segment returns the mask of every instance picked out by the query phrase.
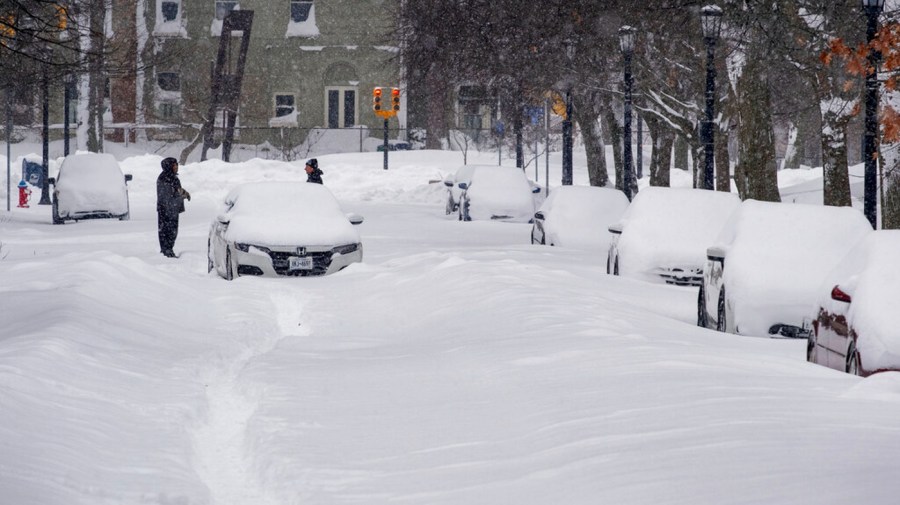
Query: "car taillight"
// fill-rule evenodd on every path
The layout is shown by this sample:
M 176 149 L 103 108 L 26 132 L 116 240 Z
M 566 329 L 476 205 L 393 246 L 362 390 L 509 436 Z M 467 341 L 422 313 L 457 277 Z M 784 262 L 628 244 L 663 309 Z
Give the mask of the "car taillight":
M 847 303 L 851 303 L 851 297 L 845 291 L 841 290 L 839 286 L 835 285 L 831 293 L 831 298 L 834 300 Z

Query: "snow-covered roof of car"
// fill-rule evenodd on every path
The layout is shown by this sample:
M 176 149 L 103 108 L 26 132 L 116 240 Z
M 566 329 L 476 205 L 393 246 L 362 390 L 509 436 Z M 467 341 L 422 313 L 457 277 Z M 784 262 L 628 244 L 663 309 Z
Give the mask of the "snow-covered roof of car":
M 622 217 L 622 234 L 618 243 L 620 270 L 621 274 L 646 272 L 657 267 L 676 267 L 693 266 L 700 267 L 705 263 L 707 246 L 712 245 L 730 216 L 740 205 L 740 199 L 733 193 L 684 188 L 646 187 L 637 194 Z
M 859 243 L 872 229 L 859 211 L 849 207 L 833 207 L 817 205 L 778 203 L 748 200 L 743 203 L 733 223 L 732 240 L 725 261 L 724 287 L 734 301 L 734 323 L 746 334 L 766 334 L 769 325 L 777 322 L 800 325 L 804 311 L 808 311 L 817 298 L 817 290 L 823 279 L 855 244 Z
M 226 197 L 223 212 L 229 217 L 229 226 L 225 236 L 230 240 L 265 245 L 328 245 L 354 243 L 359 242 L 359 235 L 331 192 L 324 185 L 292 181 L 269 181 L 243 184 L 230 191 Z
M 609 247 L 610 236 L 607 230 L 609 226 L 619 222 L 629 203 L 623 192 L 612 188 L 588 186 L 562 186 L 553 189 L 540 208 L 545 214 L 544 232 L 551 236 L 547 243 L 570 247 L 590 247 L 605 250 Z

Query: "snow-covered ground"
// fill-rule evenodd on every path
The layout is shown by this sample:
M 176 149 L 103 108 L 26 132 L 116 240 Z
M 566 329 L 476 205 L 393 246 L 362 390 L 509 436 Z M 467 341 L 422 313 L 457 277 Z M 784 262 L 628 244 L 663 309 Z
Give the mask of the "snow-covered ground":
M 49 205 L 0 212 L 0 505 L 83 505 L 520 504 L 797 504 L 898 503 L 900 487 L 893 461 L 900 450 L 900 376 L 885 373 L 864 380 L 804 362 L 805 342 L 726 335 L 695 327 L 697 290 L 605 275 L 605 251 L 530 246 L 530 224 L 462 222 L 444 214 L 445 188 L 437 182 L 463 162 L 460 152 L 391 152 L 390 170 L 383 170 L 381 153 L 319 156 L 325 182 L 347 211 L 363 215 L 364 261 L 328 278 L 240 278 L 230 283 L 206 273 L 206 236 L 219 199 L 237 183 L 254 180 L 304 180 L 301 162 L 192 163 L 181 167 L 181 182 L 191 193 L 172 260 L 158 253 L 154 192 L 161 156 L 119 152 L 124 171 L 131 174 L 131 221 L 89 221 L 51 226 Z M 782 193 L 815 197 L 816 170 L 793 172 Z M 587 184 L 583 155 L 577 158 L 575 184 Z M 497 154 L 469 155 L 469 163 L 493 163 Z M 558 155 L 551 159 L 551 186 L 560 180 Z M 688 185 L 690 177 L 676 171 L 676 185 Z

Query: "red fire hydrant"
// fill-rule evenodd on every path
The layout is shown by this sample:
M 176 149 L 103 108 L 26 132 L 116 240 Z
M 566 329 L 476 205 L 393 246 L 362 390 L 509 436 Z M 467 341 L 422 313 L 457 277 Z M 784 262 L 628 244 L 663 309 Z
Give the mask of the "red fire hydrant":
M 19 199 L 18 208 L 29 208 L 28 202 L 32 193 L 32 191 L 28 188 L 28 184 L 22 179 L 18 185 L 19 193 Z

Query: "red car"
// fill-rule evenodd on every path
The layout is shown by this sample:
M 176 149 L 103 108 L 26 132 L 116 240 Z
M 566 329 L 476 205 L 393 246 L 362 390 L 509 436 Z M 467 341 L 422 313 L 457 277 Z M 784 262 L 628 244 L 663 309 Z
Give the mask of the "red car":
M 807 357 L 808 361 L 856 375 L 865 376 L 884 371 L 900 371 L 900 314 L 897 310 L 897 301 L 900 297 L 900 265 L 897 260 L 900 256 L 900 230 L 880 230 L 871 233 L 844 258 L 822 287 L 816 318 L 813 323 L 813 331 L 809 338 Z

